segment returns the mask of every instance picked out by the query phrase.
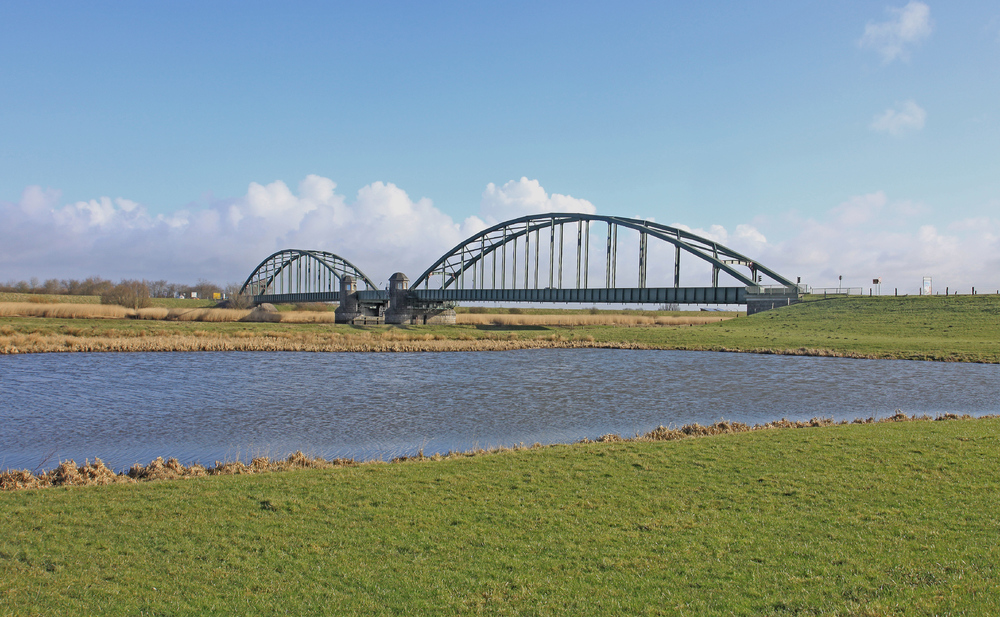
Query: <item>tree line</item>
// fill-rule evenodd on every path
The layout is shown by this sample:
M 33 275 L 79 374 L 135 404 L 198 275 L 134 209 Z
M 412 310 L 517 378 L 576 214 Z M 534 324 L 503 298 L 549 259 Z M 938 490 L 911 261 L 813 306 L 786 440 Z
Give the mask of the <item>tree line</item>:
M 117 284 L 110 280 L 94 276 L 84 280 L 70 279 L 48 279 L 41 282 L 36 276 L 28 280 L 0 282 L 0 292 L 35 294 L 101 296 L 119 285 L 126 283 L 145 287 L 149 298 L 172 298 L 182 294 L 188 298 L 193 291 L 201 298 L 211 298 L 214 293 L 221 293 L 223 288 L 212 282 L 200 278 L 196 285 L 190 285 L 171 283 L 165 280 L 123 280 Z
M 117 284 L 110 280 L 99 277 L 90 277 L 82 281 L 74 279 L 50 279 L 40 282 L 36 277 L 26 281 L 9 281 L 5 284 L 0 284 L 0 292 L 55 295 L 99 296 L 102 304 L 114 304 L 136 309 L 149 307 L 153 298 L 191 297 L 195 292 L 199 298 L 212 299 L 217 292 L 227 298 L 226 305 L 230 308 L 249 308 L 252 304 L 252 298 L 239 294 L 240 284 L 232 283 L 223 288 L 209 280 L 201 279 L 194 285 L 175 284 L 163 280 L 149 281 L 151 280 L 123 279 Z

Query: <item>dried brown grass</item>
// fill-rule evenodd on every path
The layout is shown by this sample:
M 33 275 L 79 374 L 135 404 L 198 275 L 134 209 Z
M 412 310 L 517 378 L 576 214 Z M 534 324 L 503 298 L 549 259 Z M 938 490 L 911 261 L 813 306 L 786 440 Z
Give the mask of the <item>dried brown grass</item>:
M 472 325 L 523 326 L 537 325 L 542 326 L 580 326 L 603 325 L 632 326 L 671 326 L 707 324 L 732 319 L 733 316 L 712 315 L 700 316 L 653 316 L 618 314 L 540 314 L 495 314 L 461 313 L 456 316 L 457 323 Z
M 116 305 L 20 302 L 0 302 L 0 317 L 32 317 L 86 319 L 120 319 L 133 318 L 145 320 L 228 323 L 235 322 L 329 323 L 335 323 L 335 315 L 332 311 L 322 312 L 310 310 L 279 313 L 256 309 L 194 308 L 172 308 L 152 307 L 135 310 Z
M 307 311 L 291 311 L 279 313 L 281 323 L 335 323 L 336 314 L 331 311 L 323 312 L 319 312 L 312 310 Z
M 134 318 L 146 320 L 212 322 L 218 323 L 231 322 L 330 323 L 335 323 L 335 313 L 331 311 L 301 310 L 278 313 L 257 309 L 191 308 L 169 308 L 154 307 L 135 310 L 115 305 L 71 304 L 41 304 L 25 302 L 0 302 L 0 317 L 6 316 L 90 319 L 101 318 Z M 553 314 L 547 315 L 462 313 L 457 315 L 457 323 L 472 325 L 522 326 L 581 326 L 604 325 L 629 326 L 674 326 L 706 324 L 731 319 L 731 316 L 653 316 L 618 314 Z
M 884 418 L 873 418 L 836 421 L 831 418 L 815 418 L 805 421 L 796 421 L 783 419 L 762 424 L 751 425 L 739 422 L 722 421 L 705 427 L 696 423 L 682 426 L 678 428 L 661 426 L 649 432 L 630 438 L 624 438 L 616 434 L 610 434 L 599 437 L 595 442 L 656 441 L 669 441 L 688 438 L 779 429 L 790 429 L 820 427 L 854 424 L 869 424 L 893 422 L 916 421 L 970 420 L 976 418 L 970 415 L 944 414 L 935 418 L 925 415 L 909 416 L 898 409 L 892 416 Z M 982 416 L 986 418 L 995 416 Z
M 115 305 L 57 303 L 47 304 L 32 302 L 0 302 L 0 317 L 34 317 L 57 318 L 74 318 L 97 319 L 104 318 L 121 319 L 134 315 L 135 311 Z
M 86 486 L 193 478 L 215 475 L 245 475 L 305 469 L 325 469 L 383 463 L 379 460 L 361 463 L 353 459 L 310 457 L 298 451 L 284 459 L 254 458 L 248 464 L 240 461 L 216 462 L 211 468 L 196 464 L 185 466 L 173 457 L 165 461 L 161 456 L 146 465 L 133 465 L 127 472 L 115 473 L 98 458 L 79 467 L 72 460 L 62 462 L 55 469 L 37 474 L 27 470 L 0 470 L 0 489 L 9 491 L 64 486 Z M 946 414 L 933 418 L 926 415 L 910 416 L 898 410 L 893 416 L 879 419 L 873 418 L 837 421 L 829 418 L 816 418 L 806 421 L 794 421 L 783 419 L 762 424 L 749 425 L 744 423 L 723 421 L 705 427 L 695 423 L 677 428 L 661 426 L 647 433 L 628 438 L 615 434 L 607 434 L 594 440 L 584 439 L 577 443 L 611 443 L 667 441 L 770 430 L 815 428 L 841 425 L 923 421 L 975 420 L 973 415 Z M 415 456 L 405 456 L 392 459 L 391 463 L 410 461 L 436 461 L 545 447 L 540 443 L 529 446 L 497 447 L 424 456 L 422 450 Z M 983 419 L 998 417 L 987 414 Z
M 61 462 L 55 469 L 37 474 L 27 470 L 6 470 L 0 473 L 0 490 L 13 490 L 62 486 L 87 486 L 200 477 L 215 475 L 255 474 L 298 469 L 318 469 L 358 465 L 353 459 L 337 459 L 329 460 L 318 457 L 309 457 L 300 452 L 296 452 L 285 459 L 255 458 L 248 464 L 238 461 L 223 462 L 217 461 L 214 466 L 207 468 L 197 463 L 186 467 L 173 457 L 165 461 L 160 456 L 147 465 L 133 465 L 127 472 L 116 473 L 105 465 L 99 458 L 78 467 L 73 460 Z
M 259 333 L 248 331 L 221 333 L 202 331 L 182 333 L 159 332 L 153 335 L 140 331 L 128 336 L 119 334 L 114 336 L 62 334 L 19 333 L 7 328 L 0 328 L 0 354 L 60 352 L 239 351 L 339 351 L 362 352 L 429 351 L 493 351 L 538 348 L 596 347 L 637 349 L 646 347 L 638 344 L 598 343 L 591 337 L 569 338 L 555 334 L 540 338 L 522 339 L 515 333 L 499 333 L 482 338 L 464 337 L 454 341 L 442 335 L 391 330 L 380 332 L 283 332 Z
M 237 322 L 246 320 L 252 311 L 247 309 L 194 308 L 149 308 L 136 310 L 136 318 L 143 319 L 175 321 L 222 322 Z

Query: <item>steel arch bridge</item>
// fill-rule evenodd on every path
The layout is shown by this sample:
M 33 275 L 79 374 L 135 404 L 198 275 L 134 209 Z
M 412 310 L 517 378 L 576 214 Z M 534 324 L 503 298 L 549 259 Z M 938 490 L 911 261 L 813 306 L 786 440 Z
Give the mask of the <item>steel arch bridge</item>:
M 458 302 L 501 302 L 748 304 L 748 299 L 767 299 L 771 307 L 796 301 L 805 288 L 749 257 L 719 243 L 685 230 L 639 219 L 578 213 L 550 213 L 520 217 L 499 223 L 460 242 L 431 265 L 410 285 L 404 274 L 396 273 L 390 280 L 390 289 L 380 290 L 360 269 L 336 254 L 321 251 L 290 249 L 276 252 L 258 265 L 240 290 L 259 302 L 348 301 L 366 306 L 369 314 L 382 315 L 402 307 L 415 310 L 438 308 Z M 682 285 L 682 262 L 695 264 L 684 277 L 703 276 L 703 285 Z M 341 285 L 347 275 L 354 279 L 348 288 Z M 731 279 L 728 285 L 720 285 L 720 277 Z M 358 291 L 354 286 L 363 282 L 367 289 Z
M 322 251 L 294 249 L 285 249 L 274 253 L 262 261 L 247 278 L 240 290 L 241 294 L 252 296 L 260 302 L 298 302 L 327 301 L 339 299 L 341 284 L 346 275 L 351 276 L 355 284 L 364 283 L 368 290 L 378 289 L 371 279 L 349 261 L 333 253 Z
M 747 291 L 797 291 L 796 283 L 728 247 L 685 230 L 639 219 L 576 213 L 552 213 L 526 216 L 499 223 L 461 242 L 434 263 L 413 282 L 410 294 L 422 301 L 576 302 L 641 303 L 741 304 L 746 302 Z M 671 246 L 673 254 L 673 275 L 672 286 L 648 286 L 651 239 Z M 636 285 L 619 286 L 619 230 L 632 231 L 636 237 Z M 684 254 L 711 265 L 711 284 L 694 287 L 681 287 L 681 262 Z M 605 227 L 604 253 L 592 271 L 592 229 Z M 736 279 L 737 286 L 719 287 L 720 273 Z M 567 264 L 566 251 L 575 252 Z M 602 280 L 593 285 L 594 273 Z M 765 276 L 769 285 L 761 285 Z

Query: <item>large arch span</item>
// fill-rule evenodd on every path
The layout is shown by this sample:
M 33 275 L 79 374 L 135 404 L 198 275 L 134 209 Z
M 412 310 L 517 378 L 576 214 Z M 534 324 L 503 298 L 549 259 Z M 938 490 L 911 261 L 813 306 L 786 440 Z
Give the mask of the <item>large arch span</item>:
M 757 291 L 770 288 L 797 292 L 796 282 L 722 244 L 675 227 L 639 219 L 576 213 L 552 213 L 526 216 L 499 223 L 464 240 L 446 253 L 414 280 L 410 289 L 425 299 L 528 301 L 744 303 L 748 286 Z M 706 279 L 699 284 L 682 283 L 682 262 L 708 265 Z M 654 265 L 661 280 L 651 281 L 649 272 L 654 253 L 659 260 Z M 672 263 L 664 281 L 664 254 Z M 720 276 L 733 279 L 728 286 L 720 285 Z

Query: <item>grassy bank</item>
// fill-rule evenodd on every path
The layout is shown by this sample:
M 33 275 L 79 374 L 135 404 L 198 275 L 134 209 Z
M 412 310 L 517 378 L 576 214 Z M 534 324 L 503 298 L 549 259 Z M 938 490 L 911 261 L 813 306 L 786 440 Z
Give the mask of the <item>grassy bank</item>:
M 1000 419 L 871 424 L 742 433 L 682 441 L 574 444 L 431 462 L 420 461 L 248 476 L 211 476 L 182 481 L 0 493 L 5 526 L 0 539 L 0 612 L 7 614 L 482 614 L 898 615 L 993 614 L 1000 612 L 1000 546 L 997 541 L 1000 449 Z
M 294 351 L 432 351 L 495 350 L 541 347 L 602 347 L 704 350 L 1000 363 L 1000 296 L 973 296 L 812 298 L 800 304 L 754 315 L 699 325 L 586 325 L 503 324 L 485 314 L 465 314 L 465 318 L 489 322 L 454 326 L 360 327 L 319 323 L 222 323 L 117 319 L 102 320 L 18 317 L 0 317 L 0 354 L 51 351 L 289 350 Z M 499 317 L 520 319 L 527 316 L 506 314 Z M 298 312 L 310 318 L 325 313 Z M 587 310 L 580 319 L 595 318 Z

